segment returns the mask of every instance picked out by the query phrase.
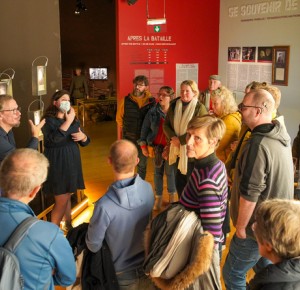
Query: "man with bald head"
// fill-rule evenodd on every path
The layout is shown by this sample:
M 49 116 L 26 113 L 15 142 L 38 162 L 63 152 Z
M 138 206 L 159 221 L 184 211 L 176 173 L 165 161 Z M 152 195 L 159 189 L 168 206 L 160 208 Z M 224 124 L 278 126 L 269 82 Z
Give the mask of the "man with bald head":
M 101 247 L 105 238 L 111 253 L 120 289 L 155 289 L 151 282 L 145 275 L 142 266 L 144 259 L 144 251 L 143 242 L 144 232 L 150 219 L 154 201 L 154 195 L 151 185 L 135 173 L 135 168 L 139 161 L 137 147 L 131 142 L 125 139 L 114 142 L 111 147 L 108 160 L 112 167 L 115 180 L 108 189 L 105 195 L 96 202 L 92 218 L 91 218 L 86 238 L 86 244 L 90 251 L 97 252 Z
M 292 199 L 294 190 L 293 187 L 293 164 L 290 143 L 290 138 L 283 124 L 276 120 L 272 120 L 272 112 L 274 111 L 275 103 L 271 94 L 267 91 L 262 89 L 252 90 L 245 95 L 242 103 L 238 106 L 241 113 L 243 122 L 251 129 L 251 135 L 244 146 L 235 171 L 231 195 L 231 217 L 236 230 L 231 242 L 229 252 L 223 270 L 223 276 L 226 288 L 235 290 L 246 289 L 246 272 L 255 265 L 260 257 L 258 249 L 258 245 L 251 229 L 254 219 L 256 208 L 262 201 L 275 198 L 284 199 Z

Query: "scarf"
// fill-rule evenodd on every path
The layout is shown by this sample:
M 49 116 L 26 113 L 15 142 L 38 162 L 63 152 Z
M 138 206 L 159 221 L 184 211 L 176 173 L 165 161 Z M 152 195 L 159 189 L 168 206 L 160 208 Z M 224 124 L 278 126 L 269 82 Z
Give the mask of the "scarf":
M 193 98 L 190 103 L 186 106 L 185 110 L 182 114 L 182 103 L 181 98 L 177 100 L 174 112 L 174 129 L 176 136 L 180 136 L 186 133 L 188 123 L 192 119 L 198 99 L 197 98 Z M 179 156 L 178 168 L 182 174 L 186 175 L 187 171 L 187 166 L 188 160 L 186 148 L 186 145 L 180 145 L 180 149 L 171 144 L 170 148 L 169 157 L 169 163 L 170 165 L 176 162 L 177 156 Z

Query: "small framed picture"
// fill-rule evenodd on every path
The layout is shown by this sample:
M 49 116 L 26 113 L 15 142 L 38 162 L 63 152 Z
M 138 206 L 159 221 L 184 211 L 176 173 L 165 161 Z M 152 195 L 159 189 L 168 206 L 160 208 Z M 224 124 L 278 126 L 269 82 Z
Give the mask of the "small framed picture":
M 32 69 L 32 94 L 35 96 L 39 96 L 47 94 L 46 72 L 46 66 L 38 65 L 40 66 L 33 66 Z
M 257 61 L 260 62 L 272 63 L 272 53 L 273 47 L 258 47 L 258 54 Z
M 242 47 L 242 62 L 255 62 L 256 48 L 257 47 Z
M 228 47 L 228 62 L 238 62 L 240 61 L 241 53 L 241 47 Z
M 289 58 L 290 46 L 274 46 L 273 49 L 272 70 L 272 84 L 287 86 L 288 84 L 288 76 L 289 62 Z

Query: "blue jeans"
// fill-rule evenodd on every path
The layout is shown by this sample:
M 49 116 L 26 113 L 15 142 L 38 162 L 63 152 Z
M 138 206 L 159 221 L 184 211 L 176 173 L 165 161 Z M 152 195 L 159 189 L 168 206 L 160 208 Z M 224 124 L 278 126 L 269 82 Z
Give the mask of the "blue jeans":
M 254 266 L 261 257 L 259 253 L 258 246 L 257 242 L 253 239 L 249 238 L 243 239 L 238 238 L 235 233 L 231 241 L 229 250 L 223 269 L 223 277 L 225 285 L 227 290 L 246 290 L 246 275 L 248 271 Z M 266 259 L 262 258 L 267 261 L 269 261 Z
M 176 192 L 175 181 L 175 168 L 174 164 L 170 165 L 168 161 L 164 160 L 162 166 L 160 167 L 155 167 L 155 163 L 154 166 L 154 179 L 155 191 L 157 196 L 161 196 L 163 192 L 163 181 L 164 173 L 166 174 L 167 182 L 167 189 L 169 193 L 174 193 Z
M 149 158 L 144 155 L 143 154 L 141 149 L 140 146 L 137 146 L 138 152 L 139 164 L 138 162 L 137 168 L 137 172 L 142 179 L 145 180 L 146 175 L 147 163 L 147 159 Z
M 156 289 L 154 285 L 150 279 L 145 275 L 143 270 L 141 269 L 142 268 L 138 269 L 127 271 L 121 273 L 117 273 L 117 278 L 120 290 L 142 290 L 140 289 L 147 290 L 154 290 Z

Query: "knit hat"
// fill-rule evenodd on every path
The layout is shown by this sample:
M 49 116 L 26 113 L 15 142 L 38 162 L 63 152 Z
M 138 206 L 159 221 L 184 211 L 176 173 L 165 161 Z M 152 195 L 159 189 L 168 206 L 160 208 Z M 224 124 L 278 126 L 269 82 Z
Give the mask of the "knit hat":
M 221 76 L 217 75 L 211 75 L 209 78 L 209 79 L 221 81 Z

